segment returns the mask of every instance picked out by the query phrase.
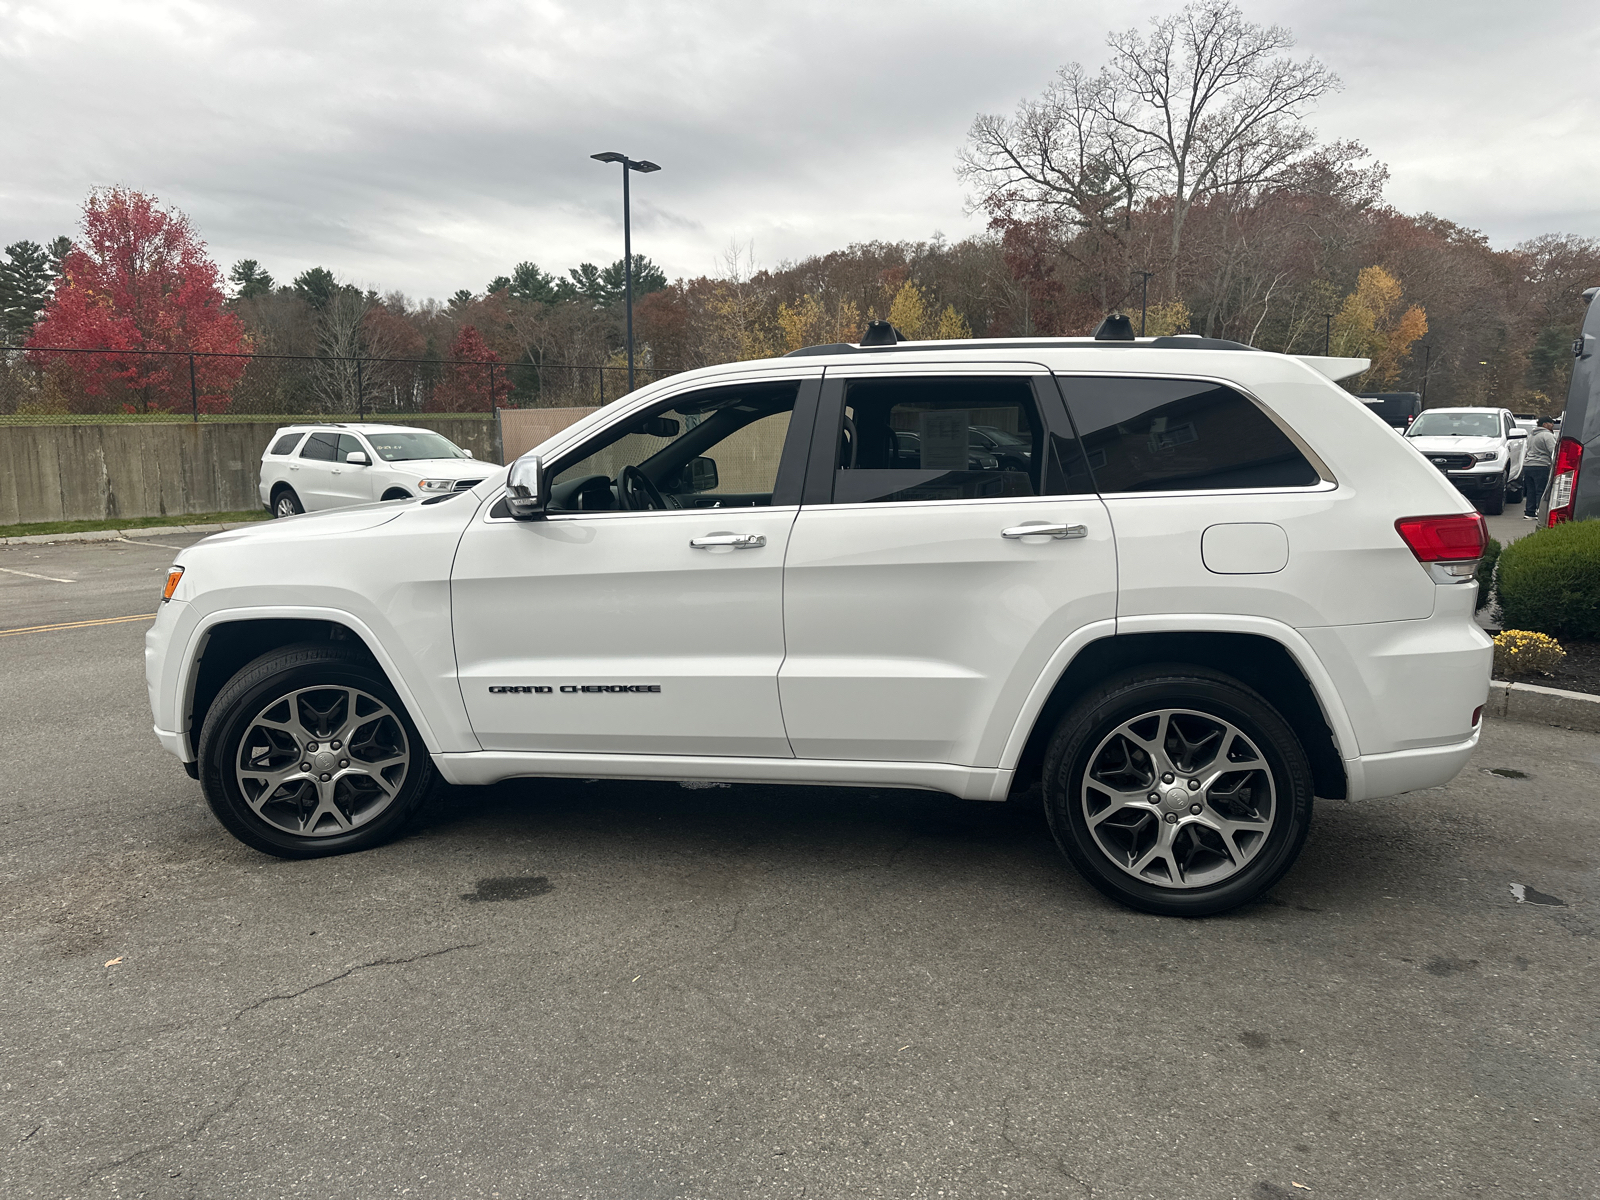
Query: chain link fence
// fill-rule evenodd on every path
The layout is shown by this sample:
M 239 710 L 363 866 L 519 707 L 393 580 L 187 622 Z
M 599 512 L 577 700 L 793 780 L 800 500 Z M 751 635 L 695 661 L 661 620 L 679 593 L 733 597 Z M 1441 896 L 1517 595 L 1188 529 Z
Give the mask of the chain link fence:
M 348 358 L 269 354 L 229 354 L 171 351 L 0 347 L 0 425 L 230 421 L 302 419 L 390 419 L 412 414 L 492 414 L 496 408 L 559 408 L 596 406 L 617 398 L 627 390 L 627 367 L 608 364 L 581 365 L 426 358 Z M 656 381 L 671 372 L 635 368 L 635 387 Z

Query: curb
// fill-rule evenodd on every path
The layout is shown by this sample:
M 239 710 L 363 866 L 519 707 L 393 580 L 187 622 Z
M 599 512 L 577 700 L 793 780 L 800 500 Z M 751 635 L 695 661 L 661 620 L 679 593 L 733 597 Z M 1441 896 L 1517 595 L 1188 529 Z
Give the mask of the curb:
M 1542 724 L 1589 732 L 1600 732 L 1600 696 L 1528 684 L 1491 680 L 1486 712 L 1492 716 L 1513 721 Z
M 175 534 L 208 534 L 262 523 L 252 521 L 190 525 L 174 525 L 111 530 L 103 530 L 18 536 L 0 538 L 0 546 L 31 545 L 65 542 L 98 542 L 160 537 Z

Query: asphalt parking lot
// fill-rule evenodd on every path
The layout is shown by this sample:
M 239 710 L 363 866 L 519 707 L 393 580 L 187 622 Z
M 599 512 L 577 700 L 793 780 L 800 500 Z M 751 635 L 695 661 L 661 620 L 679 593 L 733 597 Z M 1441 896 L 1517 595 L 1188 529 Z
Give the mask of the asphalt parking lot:
M 365 855 L 301 864 L 265 858 L 231 840 L 148 730 L 140 620 L 86 623 L 152 613 L 165 567 L 183 538 L 0 549 L 0 923 L 0 1195 L 20 1197 L 1178 1197 L 1594 1197 L 1599 1163 L 1600 737 L 1537 726 L 1491 723 L 1476 758 L 1453 784 L 1389 802 L 1322 801 L 1304 858 L 1266 903 L 1206 922 L 1153 918 L 1112 906 L 1070 872 L 1033 809 L 887 791 L 531 781 L 442 795 L 413 837 Z

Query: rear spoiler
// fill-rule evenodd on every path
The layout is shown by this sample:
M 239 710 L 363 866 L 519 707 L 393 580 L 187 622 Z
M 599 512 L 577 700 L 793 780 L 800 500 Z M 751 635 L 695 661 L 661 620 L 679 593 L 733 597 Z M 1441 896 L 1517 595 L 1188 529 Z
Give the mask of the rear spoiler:
M 1331 380 L 1337 382 L 1361 374 L 1370 368 L 1372 360 L 1365 358 L 1330 357 L 1301 355 L 1295 355 L 1297 359 Z

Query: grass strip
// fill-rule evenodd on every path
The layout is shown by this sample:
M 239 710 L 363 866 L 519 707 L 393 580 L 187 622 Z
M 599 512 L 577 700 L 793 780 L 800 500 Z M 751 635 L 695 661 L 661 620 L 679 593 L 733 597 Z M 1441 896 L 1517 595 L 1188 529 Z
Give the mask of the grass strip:
M 269 519 L 271 515 L 260 508 L 246 511 L 133 518 L 99 519 L 0 525 L 0 538 L 9 537 L 160 527 L 244 522 Z

